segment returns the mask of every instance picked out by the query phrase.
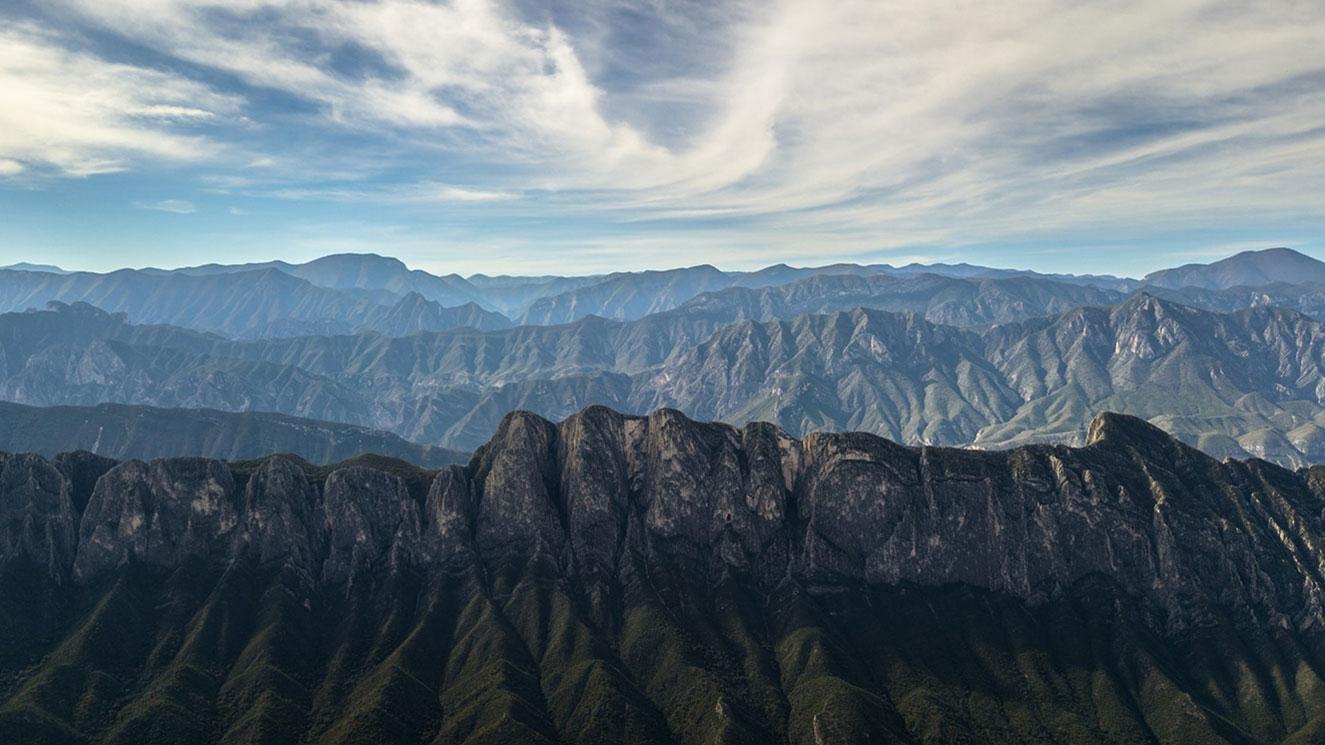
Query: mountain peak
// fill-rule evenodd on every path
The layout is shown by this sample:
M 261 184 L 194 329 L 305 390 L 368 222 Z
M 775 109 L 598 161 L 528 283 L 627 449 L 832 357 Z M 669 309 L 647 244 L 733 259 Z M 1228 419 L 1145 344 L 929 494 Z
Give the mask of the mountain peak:
M 1118 312 L 1124 313 L 1140 311 L 1147 312 L 1166 309 L 1174 307 L 1178 304 L 1163 298 L 1155 294 L 1143 290 L 1132 294 L 1116 306 Z
M 1086 445 L 1116 450 L 1133 450 L 1149 460 L 1171 464 L 1196 462 L 1208 460 L 1210 456 L 1180 441 L 1161 428 L 1139 417 L 1121 413 L 1104 411 L 1095 416 L 1088 427 Z
M 1153 323 L 1170 320 L 1186 324 L 1202 316 L 1213 315 L 1209 312 L 1147 292 L 1142 291 L 1134 294 L 1112 308 L 1109 315 L 1117 323 L 1142 321 L 1148 327 Z
M 127 314 L 122 312 L 113 314 L 89 303 L 81 301 L 69 303 L 53 300 L 46 303 L 46 311 L 73 317 L 104 319 L 117 318 L 122 321 L 127 320 Z
M 1270 255 L 1290 255 L 1305 258 L 1310 258 L 1300 252 L 1285 246 L 1280 246 L 1263 249 L 1251 249 L 1240 252 L 1234 256 L 1239 256 L 1255 254 Z
M 1225 289 L 1242 286 L 1253 286 L 1277 283 L 1296 284 L 1325 282 L 1325 263 L 1287 247 L 1276 247 L 1260 250 L 1248 250 L 1209 264 L 1189 264 L 1148 274 L 1143 280 L 1147 284 L 1174 289 L 1189 287 L 1208 289 Z
M 433 303 L 417 291 L 411 290 L 401 296 L 394 306 L 397 308 L 416 308 Z
M 1132 444 L 1160 441 L 1172 441 L 1171 437 L 1160 428 L 1138 417 L 1116 412 L 1105 411 L 1097 414 L 1088 425 L 1087 445 Z
M 362 266 L 366 267 L 399 269 L 408 271 L 408 267 L 398 258 L 371 253 L 341 253 L 325 255 L 301 265 L 305 267 L 318 266 Z
M 42 273 L 67 274 L 68 272 L 60 267 L 54 265 L 26 262 L 20 262 L 0 267 L 0 270 L 22 271 Z

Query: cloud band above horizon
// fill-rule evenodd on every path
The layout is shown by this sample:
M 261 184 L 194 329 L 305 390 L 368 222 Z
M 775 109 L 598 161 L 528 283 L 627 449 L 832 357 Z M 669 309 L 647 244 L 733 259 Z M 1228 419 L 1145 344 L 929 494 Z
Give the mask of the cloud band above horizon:
M 103 220 L 149 237 L 162 229 L 170 256 L 215 249 L 218 237 L 247 250 L 302 252 L 360 248 L 388 249 L 426 267 L 524 260 L 533 272 L 559 266 L 598 270 L 656 265 L 658 250 L 675 252 L 678 265 L 722 251 L 734 265 L 915 255 L 980 259 L 971 252 L 1000 247 L 1023 265 L 1083 259 L 1052 253 L 1056 245 L 1210 245 L 1244 241 L 1315 246 L 1325 206 L 1325 65 L 1320 62 L 1325 5 L 1294 2 L 963 2 L 591 3 L 392 2 L 132 0 L 54 0 L 1 11 L 0 52 L 0 205 L 38 207 L 5 235 L 7 251 L 81 250 L 80 238 L 42 226 L 43 199 L 90 200 Z M 153 210 L 204 220 L 208 244 L 150 222 Z M 252 240 L 253 221 L 261 221 L 265 239 Z

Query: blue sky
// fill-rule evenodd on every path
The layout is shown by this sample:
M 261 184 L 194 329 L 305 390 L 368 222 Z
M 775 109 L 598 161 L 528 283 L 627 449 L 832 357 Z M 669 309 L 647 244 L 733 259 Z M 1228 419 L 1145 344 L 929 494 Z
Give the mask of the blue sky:
M 0 11 L 0 262 L 37 261 L 90 270 L 283 258 L 298 261 L 341 250 L 383 252 L 434 272 L 579 273 L 711 263 L 730 269 L 777 263 L 959 261 L 1044 270 L 1138 275 L 1162 266 L 1217 258 L 1243 249 L 1285 245 L 1325 258 L 1325 5 L 1314 1 L 1213 2 L 1209 0 L 954 2 L 867 0 L 760 2 L 565 2 L 246 0 L 9 0 Z

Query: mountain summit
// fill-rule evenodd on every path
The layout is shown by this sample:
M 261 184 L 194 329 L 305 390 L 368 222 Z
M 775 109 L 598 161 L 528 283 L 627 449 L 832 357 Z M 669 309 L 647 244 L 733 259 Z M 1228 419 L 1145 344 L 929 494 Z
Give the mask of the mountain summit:
M 1245 251 L 1210 264 L 1189 264 L 1148 274 L 1141 280 L 1145 284 L 1169 288 L 1194 287 L 1204 289 L 1226 289 L 1236 287 L 1250 287 L 1278 283 L 1296 284 L 1311 283 L 1325 283 L 1325 263 L 1288 248 L 1280 247 L 1261 250 Z

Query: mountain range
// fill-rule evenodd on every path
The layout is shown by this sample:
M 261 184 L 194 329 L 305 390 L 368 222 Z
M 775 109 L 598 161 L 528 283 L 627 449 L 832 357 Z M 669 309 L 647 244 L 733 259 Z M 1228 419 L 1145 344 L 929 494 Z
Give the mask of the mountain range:
M 378 447 L 398 455 L 406 445 L 471 450 L 484 442 L 503 415 L 517 407 L 558 419 L 595 403 L 639 414 L 662 406 L 737 424 L 766 419 L 796 435 L 825 430 L 862 430 L 914 444 L 1002 447 L 1037 441 L 1081 443 L 1091 416 L 1102 410 L 1133 412 L 1220 457 L 1264 457 L 1292 467 L 1325 458 L 1318 334 L 1325 307 L 1325 264 L 1287 249 L 1271 249 L 1153 273 L 1141 279 L 1041 274 L 960 264 L 775 266 L 752 272 L 724 272 L 709 266 L 582 277 L 433 275 L 376 255 L 335 255 L 302 264 L 281 262 L 91 273 L 30 264 L 1 269 L 0 329 L 0 400 L 37 407 L 105 404 L 274 414 L 373 429 Z M 180 451 L 170 437 L 149 444 L 140 437 L 135 449 L 105 454 L 261 454 L 265 440 Z M 16 440 L 14 445 L 51 452 L 86 445 L 84 441 Z M 322 461 L 347 455 L 295 437 L 301 455 Z
M 136 325 L 82 303 L 38 312 L 0 315 L 0 398 L 33 406 L 90 405 L 106 402 L 164 407 L 270 412 L 388 430 L 408 440 L 466 450 L 476 447 L 512 408 L 560 418 L 593 403 L 638 412 L 672 406 L 698 417 L 734 422 L 769 420 L 796 434 L 825 430 L 861 429 L 909 443 L 1001 447 L 1035 441 L 1081 442 L 1091 415 L 1100 410 L 1119 410 L 1157 421 L 1178 436 L 1219 456 L 1255 455 L 1295 466 L 1325 454 L 1325 325 L 1294 311 L 1265 305 L 1228 314 L 1200 310 L 1139 293 L 1114 306 L 1082 306 L 1055 315 L 976 328 L 936 324 L 915 313 L 857 309 L 767 321 L 733 320 L 742 314 L 703 303 L 625 323 L 591 317 L 566 325 L 483 331 L 467 329 L 392 338 L 375 334 L 238 341 L 169 326 Z
M 202 742 L 661 743 L 1315 743 L 1325 736 L 1325 570 L 1325 471 L 1291 471 L 1260 461 L 1214 460 L 1138 419 L 1109 413 L 1093 419 L 1083 448 L 1036 445 L 998 452 L 906 447 L 863 433 L 818 433 L 799 440 L 767 424 L 701 424 L 668 409 L 637 418 L 593 407 L 556 424 L 524 412 L 508 415 L 468 463 L 430 472 L 393 461 L 316 467 L 283 456 L 237 463 L 198 458 L 119 462 L 89 454 L 0 456 L 0 738 L 7 742 L 84 743 Z
M 197 275 L 186 273 L 165 274 L 128 270 L 103 275 L 81 272 L 60 273 L 8 270 L 0 271 L 0 310 L 21 310 L 44 307 L 49 302 L 85 302 L 110 312 L 122 312 L 139 323 L 168 324 L 239 338 L 260 338 L 365 332 L 398 335 L 456 327 L 499 328 L 511 325 L 504 315 L 482 309 L 472 302 L 447 308 L 414 291 L 400 296 L 382 289 L 335 288 L 317 285 L 273 268 L 259 270 Z
M 410 269 L 397 259 L 370 254 L 339 254 L 300 264 L 277 261 L 232 265 L 213 264 L 175 269 L 124 269 L 104 274 L 67 271 L 51 265 L 20 263 L 0 268 L 0 311 L 39 309 L 49 302 L 86 302 L 111 312 L 125 312 L 133 323 L 169 324 L 240 338 L 373 332 L 396 336 L 463 326 L 490 329 L 518 324 L 543 325 L 567 323 L 593 315 L 615 320 L 631 320 L 669 311 L 715 293 L 737 303 L 772 302 L 803 303 L 800 314 L 826 303 L 845 310 L 852 295 L 866 307 L 913 310 L 952 301 L 952 297 L 986 291 L 993 293 L 969 319 L 947 317 L 931 318 L 944 323 L 1000 323 L 1018 315 L 1044 313 L 1043 305 L 1102 304 L 1141 290 L 1207 309 L 1231 310 L 1271 302 L 1304 310 L 1325 308 L 1325 264 L 1288 249 L 1250 251 L 1209 265 L 1192 265 L 1156 272 L 1140 280 L 1107 276 L 1050 274 L 958 264 L 865 265 L 841 264 L 810 268 L 776 265 L 752 272 L 722 271 L 707 265 L 677 269 L 575 277 L 537 276 L 436 275 Z
M 706 266 L 582 277 L 430 274 L 377 255 L 92 274 L 27 263 L 0 272 L 0 743 L 473 743 L 1315 743 L 1325 741 L 1325 475 L 1325 405 L 1325 264 L 1284 248 L 1129 278 L 1048 274 L 959 264 L 784 266 L 734 273 Z

